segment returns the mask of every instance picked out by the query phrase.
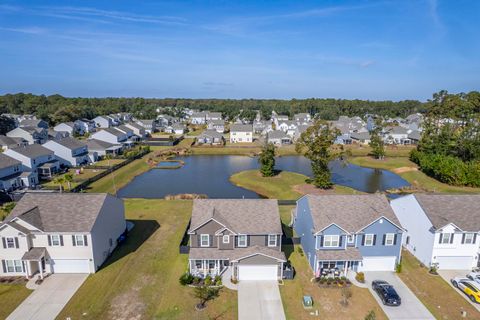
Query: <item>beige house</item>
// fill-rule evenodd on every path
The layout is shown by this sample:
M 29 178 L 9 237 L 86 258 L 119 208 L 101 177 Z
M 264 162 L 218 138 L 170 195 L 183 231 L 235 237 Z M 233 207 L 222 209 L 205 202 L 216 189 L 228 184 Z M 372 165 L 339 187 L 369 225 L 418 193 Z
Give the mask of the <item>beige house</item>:
M 230 143 L 245 143 L 245 142 L 249 143 L 253 142 L 253 125 L 236 124 L 232 124 L 230 128 Z
M 1 263 L 0 276 L 17 276 L 21 275 L 29 278 L 38 274 L 42 278 L 49 273 L 95 273 L 110 255 L 117 245 L 117 241 L 126 229 L 123 201 L 109 194 L 41 193 L 26 193 L 11 213 L 0 225 L 0 259 Z
M 191 274 L 202 277 L 221 275 L 225 272 L 229 272 L 233 278 L 240 280 L 277 280 L 283 278 L 283 266 L 286 261 L 285 254 L 281 251 L 282 231 L 277 200 L 249 199 L 234 200 L 226 199 L 194 200 L 190 228 L 188 232 L 190 239 L 189 269 Z

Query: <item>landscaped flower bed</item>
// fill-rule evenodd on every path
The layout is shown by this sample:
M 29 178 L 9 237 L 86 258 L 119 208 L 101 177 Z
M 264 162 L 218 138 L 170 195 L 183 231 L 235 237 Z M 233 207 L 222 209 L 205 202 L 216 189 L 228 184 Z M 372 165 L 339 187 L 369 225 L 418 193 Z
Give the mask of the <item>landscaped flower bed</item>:
M 221 287 L 222 285 L 222 280 L 220 276 L 217 276 L 213 278 L 211 276 L 207 276 L 204 278 L 194 276 L 191 274 L 187 272 L 181 276 L 179 280 L 180 284 L 185 286 L 186 285 L 194 287 L 200 287 L 204 286 L 213 287 Z
M 319 278 L 315 278 L 315 282 L 317 283 L 319 287 L 326 288 L 334 288 L 349 287 L 352 285 L 351 284 L 350 280 L 345 277 L 334 277 L 336 278 L 328 277 L 317 277 Z

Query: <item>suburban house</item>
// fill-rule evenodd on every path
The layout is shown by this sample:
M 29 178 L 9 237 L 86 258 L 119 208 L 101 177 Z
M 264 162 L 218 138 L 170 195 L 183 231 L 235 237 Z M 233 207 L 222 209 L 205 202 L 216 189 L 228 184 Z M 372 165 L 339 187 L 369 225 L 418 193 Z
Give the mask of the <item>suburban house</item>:
M 148 119 L 138 120 L 137 118 L 136 123 L 144 128 L 146 133 L 151 134 L 157 131 L 156 122 L 155 120 Z
M 414 130 L 416 131 L 411 131 L 408 135 L 408 139 L 410 140 L 411 144 L 418 144 L 421 138 L 422 132 L 418 131 Z
M 196 139 L 196 143 L 200 145 L 206 144 L 215 145 L 222 145 L 226 142 L 222 134 L 217 132 L 216 130 L 209 130 L 207 129 L 199 135 L 198 135 Z
M 64 132 L 68 132 L 71 137 L 72 135 L 73 137 L 74 133 L 79 133 L 80 130 L 74 122 L 67 122 L 63 123 L 60 123 L 56 125 L 53 129 L 55 131 Z
M 9 137 L 4 135 L 0 135 L 0 145 L 3 151 L 7 150 L 10 148 L 14 148 L 16 147 L 28 145 L 28 141 L 22 138 L 18 137 Z
M 225 121 L 220 119 L 221 120 L 214 120 L 208 121 L 207 125 L 207 129 L 214 130 L 218 132 L 219 133 L 224 133 L 225 131 Z
M 190 118 L 190 121 L 192 124 L 201 125 L 205 124 L 210 121 L 222 120 L 222 114 L 219 112 L 213 112 L 203 111 L 201 112 L 197 112 L 192 114 Z
M 33 172 L 37 173 L 39 178 L 51 178 L 59 169 L 59 162 L 55 156 L 53 151 L 42 146 L 38 144 L 33 144 L 23 147 L 19 147 L 6 150 L 4 154 L 13 158 L 21 162 L 23 166 L 23 171 L 29 172 Z
M 369 144 L 371 140 L 371 137 L 369 132 L 355 132 L 351 134 L 350 137 L 354 143 L 355 142 L 361 144 Z
M 85 165 L 90 162 L 89 154 L 87 144 L 72 137 L 68 137 L 63 139 L 57 140 L 51 140 L 45 143 L 43 146 L 48 149 L 52 150 L 57 158 L 60 162 L 60 164 L 68 167 Z
M 286 261 L 285 255 L 281 250 L 282 231 L 277 200 L 253 199 L 199 199 L 193 201 L 192 217 L 188 233 L 190 237 L 189 270 L 191 274 L 202 277 L 209 275 L 213 277 L 228 271 L 235 280 L 277 280 L 283 278 L 283 265 Z
M 270 121 L 255 120 L 253 124 L 253 127 L 254 133 L 264 135 L 266 135 L 268 132 L 273 131 L 272 124 Z
M 103 157 L 107 155 L 110 155 L 115 156 L 121 153 L 122 149 L 122 146 L 117 144 L 113 144 L 105 141 L 93 139 L 90 139 L 86 141 L 86 142 L 88 149 L 89 155 L 91 159 L 96 159 L 94 160 L 95 162 L 97 157 Z
M 43 120 L 35 119 L 24 119 L 19 122 L 19 127 L 31 127 L 48 129 L 49 127 L 47 122 Z
M 74 122 L 74 123 L 77 129 L 78 127 L 78 132 L 80 135 L 84 135 L 86 133 L 90 133 L 95 131 L 96 125 L 94 121 L 93 120 L 83 119 L 79 119 Z
M 131 129 L 135 135 L 139 137 L 140 139 L 144 139 L 146 137 L 146 133 L 145 128 L 136 123 L 132 122 L 130 122 L 125 124 L 125 127 L 127 127 Z
M 384 139 L 387 144 L 403 144 L 401 145 L 411 144 L 411 142 L 409 138 L 408 137 L 408 130 L 400 126 L 395 126 L 393 127 L 386 127 L 384 130 Z
M 127 143 L 130 144 L 134 144 L 140 140 L 140 137 L 135 134 L 133 129 L 130 127 L 122 124 L 114 128 L 117 130 L 126 134 L 127 138 Z
M 92 134 L 90 138 L 103 141 L 113 144 L 121 145 L 128 144 L 127 141 L 128 137 L 127 134 L 115 128 L 104 128 L 106 129 L 99 130 Z
M 381 194 L 367 194 L 365 195 L 306 195 L 298 200 L 293 219 L 294 230 L 301 239 L 301 244 L 315 276 L 325 275 L 336 269 L 340 272 L 345 274 L 349 271 L 394 271 L 401 258 L 401 247 L 403 230 L 386 197 Z
M 97 116 L 92 120 L 95 124 L 96 128 L 109 128 L 112 126 L 113 126 L 112 120 L 110 117 L 104 116 Z
M 48 129 L 48 139 L 51 140 L 57 140 L 65 138 L 70 136 L 69 132 L 65 131 L 56 131 L 52 129 Z
M 279 145 L 291 144 L 292 142 L 292 138 L 285 133 L 284 131 L 279 130 L 275 130 L 268 133 L 267 134 L 267 141 L 268 143 L 272 143 L 275 145 Z
M 25 140 L 30 144 L 42 144 L 48 140 L 48 133 L 47 129 L 39 127 L 18 127 L 6 133 L 7 137 L 17 138 L 21 138 Z
M 0 235 L 2 242 L 0 249 L 0 258 L 2 266 L 0 270 L 0 276 L 23 276 L 30 278 L 37 275 L 42 278 L 48 273 L 95 273 L 110 255 L 117 245 L 119 237 L 126 231 L 126 225 L 123 201 L 109 194 L 65 193 L 26 193 L 10 214 L 0 225 Z
M 230 128 L 230 142 L 232 143 L 253 142 L 253 126 L 248 124 L 232 124 Z
M 435 266 L 439 269 L 447 269 L 470 270 L 475 267 L 480 267 L 480 195 L 427 194 L 417 193 L 392 200 L 391 205 L 400 222 L 405 229 L 404 246 L 426 266 Z
M 22 163 L 15 159 L 1 153 L 0 154 L 0 190 L 7 192 L 14 190 L 21 187 L 22 185 L 20 177 L 22 173 Z
M 277 126 L 276 127 L 277 131 L 278 130 L 284 131 L 288 136 L 293 137 L 297 128 L 297 124 L 293 121 L 287 120 L 283 121 L 279 121 Z
M 175 123 L 172 125 L 170 125 L 166 127 L 164 131 L 167 133 L 171 133 L 177 135 L 181 135 L 185 133 L 186 131 L 186 126 L 183 124 L 179 123 Z
M 308 113 L 298 113 L 300 114 L 295 114 L 294 117 L 293 116 L 295 122 L 299 125 L 309 125 L 312 120 L 312 118 L 310 114 Z

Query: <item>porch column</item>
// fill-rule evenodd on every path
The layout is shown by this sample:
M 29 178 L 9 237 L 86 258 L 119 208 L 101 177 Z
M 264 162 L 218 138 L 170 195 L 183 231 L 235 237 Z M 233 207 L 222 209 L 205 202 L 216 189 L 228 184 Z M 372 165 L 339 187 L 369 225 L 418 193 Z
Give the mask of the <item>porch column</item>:
M 37 260 L 39 270 L 42 281 L 43 279 L 43 270 L 41 264 L 41 260 Z
M 347 261 L 345 261 L 344 276 L 347 276 L 348 264 L 350 263 Z
M 208 276 L 207 275 L 207 273 L 208 269 L 207 271 L 208 262 L 207 260 L 203 260 L 203 269 L 204 277 Z
M 30 261 L 26 260 L 28 261 L 25 261 L 25 275 L 27 279 L 29 278 L 30 270 Z

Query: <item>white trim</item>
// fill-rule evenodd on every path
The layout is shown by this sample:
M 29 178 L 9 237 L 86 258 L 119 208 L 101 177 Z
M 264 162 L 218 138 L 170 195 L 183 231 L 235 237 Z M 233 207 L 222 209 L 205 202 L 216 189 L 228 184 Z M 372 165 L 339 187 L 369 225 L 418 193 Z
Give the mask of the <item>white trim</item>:
M 365 234 L 364 237 L 365 235 L 365 239 L 363 245 L 364 246 L 373 246 L 374 241 L 375 237 L 375 235 L 373 234 Z M 371 236 L 371 244 L 367 244 L 367 237 L 370 236 Z
M 60 235 L 58 234 L 51 234 L 50 236 L 51 242 L 51 246 L 53 247 L 57 247 L 61 246 L 61 242 Z M 53 237 L 58 237 L 58 244 L 54 244 L 54 240 Z
M 223 228 L 218 230 L 215 234 L 215 235 L 219 235 L 221 233 L 226 230 L 230 231 L 232 234 L 236 234 L 235 232 L 230 229 L 226 227 Z
M 267 246 L 270 247 L 276 247 L 277 245 L 277 239 L 278 235 L 276 234 L 268 234 L 267 239 Z M 273 236 L 275 240 L 273 245 L 270 244 L 270 237 L 271 237 Z
M 210 247 L 210 235 L 208 234 L 200 234 L 200 247 Z M 203 237 L 206 236 L 207 238 L 207 245 L 204 245 L 203 242 Z
M 385 236 L 385 244 L 383 245 L 388 246 L 393 246 L 395 241 L 395 234 L 393 233 L 386 233 Z M 391 238 L 391 243 L 388 243 L 389 239 L 390 236 Z
M 468 232 L 463 234 L 465 234 L 464 243 L 462 244 L 474 244 L 473 241 L 475 238 L 475 237 L 474 233 L 473 233 Z M 471 237 L 470 242 L 467 242 L 467 236 L 470 235 Z
M 210 218 L 198 226 L 192 229 L 191 228 L 189 232 L 187 233 L 190 234 L 194 234 L 194 231 L 198 229 L 203 226 L 209 222 L 213 220 L 214 221 L 216 222 L 225 228 L 228 228 L 222 223 L 221 223 L 214 218 L 212 217 Z
M 274 259 L 275 259 L 281 262 L 286 262 L 285 260 L 274 257 L 263 253 L 258 252 L 245 256 L 241 257 L 231 261 L 232 262 L 239 262 L 239 261 L 256 255 L 260 255 Z
M 347 234 L 351 234 L 351 233 L 341 227 L 337 224 L 333 222 L 332 224 L 331 222 L 331 224 L 327 226 L 315 233 L 316 235 L 327 229 L 333 225 L 334 225 L 345 232 Z
M 44 232 L 43 230 L 39 229 L 36 227 L 27 222 L 19 217 L 16 217 L 9 221 L 10 222 L 15 222 L 16 220 L 20 220 L 24 223 L 28 224 L 30 226 L 34 229 L 39 231 Z M 8 223 L 7 224 L 8 226 Z
M 229 244 L 230 242 L 230 236 L 228 235 L 223 235 L 222 238 L 222 243 L 225 244 Z M 224 240 L 226 239 L 227 241 Z
M 10 227 L 16 230 L 20 233 L 24 235 L 26 235 L 26 233 L 25 233 L 11 225 L 7 222 L 1 225 L 0 226 L 0 230 L 1 230 L 7 227 Z
M 373 221 L 367 225 L 359 229 L 356 233 L 360 233 L 361 232 L 365 229 L 379 220 L 383 218 L 384 219 L 385 219 L 393 225 L 400 229 L 400 230 L 405 231 L 406 231 L 403 227 L 399 226 L 395 223 L 394 224 L 391 220 L 384 216 L 381 216 Z
M 355 235 L 353 234 L 349 234 L 351 235 L 347 235 L 347 241 L 345 241 L 349 244 L 354 244 L 355 242 Z M 349 237 L 352 237 L 352 241 L 349 240 Z
M 15 237 L 11 236 L 9 237 L 5 237 L 5 242 L 6 248 L 4 249 L 15 249 L 16 247 L 15 241 Z M 13 243 L 13 246 L 11 247 L 9 247 L 8 240 L 11 239 Z
M 340 236 L 338 235 L 323 235 L 323 247 L 326 248 L 334 248 L 339 247 L 340 241 Z M 330 238 L 329 239 L 330 245 L 325 245 L 326 237 Z M 336 241 L 336 245 L 333 245 L 335 241 Z
M 243 234 L 239 234 L 238 236 L 237 234 L 237 247 L 247 247 L 248 245 L 248 239 L 247 235 Z M 245 237 L 245 243 L 244 245 L 240 245 L 240 237 Z
M 87 246 L 85 244 L 85 239 L 83 234 L 79 235 L 81 234 L 74 234 L 73 237 L 74 235 L 75 246 L 83 247 Z M 83 244 L 79 244 L 79 242 L 77 238 L 77 237 L 81 237 L 81 243 Z

